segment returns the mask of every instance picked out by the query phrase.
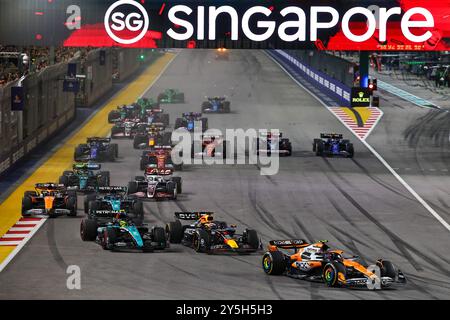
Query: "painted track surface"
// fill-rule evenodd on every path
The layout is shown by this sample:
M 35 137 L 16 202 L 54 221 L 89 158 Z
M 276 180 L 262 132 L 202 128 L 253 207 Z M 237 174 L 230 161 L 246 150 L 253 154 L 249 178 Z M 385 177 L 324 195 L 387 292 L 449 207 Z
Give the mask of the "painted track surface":
M 191 166 L 181 173 L 184 180 L 183 193 L 177 202 L 153 202 L 145 205 L 147 223 L 162 225 L 173 218 L 173 212 L 181 209 L 217 211 L 217 218 L 258 230 L 264 242 L 273 239 L 298 237 L 308 240 L 329 239 L 332 245 L 359 255 L 370 263 L 381 257 L 399 265 L 410 281 L 406 287 L 378 292 L 326 288 L 323 284 L 305 282 L 283 277 L 267 277 L 260 268 L 261 255 L 241 256 L 208 256 L 174 244 L 168 252 L 149 254 L 104 252 L 94 243 L 83 243 L 79 237 L 79 219 L 62 218 L 48 221 L 8 267 L 0 275 L 0 299 L 65 299 L 69 298 L 102 299 L 383 299 L 449 298 L 450 290 L 450 262 L 448 258 L 449 234 L 423 207 L 419 205 L 370 152 L 353 137 L 357 154 L 354 160 L 333 158 L 316 158 L 311 151 L 311 141 L 321 132 L 340 132 L 352 136 L 333 115 L 297 85 L 261 51 L 232 51 L 230 61 L 215 61 L 213 51 L 182 51 L 147 95 L 154 97 L 165 88 L 177 87 L 186 93 L 187 103 L 183 105 L 171 105 L 164 107 L 171 114 L 171 123 L 181 112 L 198 111 L 205 95 L 227 95 L 232 102 L 232 115 L 209 115 L 210 128 L 280 128 L 292 141 L 296 152 L 292 158 L 281 159 L 281 169 L 278 175 L 270 177 L 260 176 L 256 166 L 233 166 L 221 167 Z M 419 150 L 406 146 L 399 152 L 397 145 L 405 142 L 401 127 L 410 125 L 422 111 L 408 110 L 408 117 L 393 107 L 398 123 L 394 132 L 386 115 L 368 140 L 390 162 L 404 163 Z M 133 150 L 130 141 L 120 141 L 120 161 L 103 167 L 112 171 L 112 184 L 125 184 L 138 173 L 138 151 Z M 408 179 L 427 182 L 427 192 L 433 197 L 448 180 L 448 174 L 435 175 L 424 172 L 425 177 L 416 177 L 414 172 Z M 66 289 L 67 265 L 79 265 L 82 272 L 82 291 L 70 291 Z M 417 160 L 438 167 L 443 160 L 436 156 Z M 442 209 L 449 205 L 448 196 L 441 205 Z

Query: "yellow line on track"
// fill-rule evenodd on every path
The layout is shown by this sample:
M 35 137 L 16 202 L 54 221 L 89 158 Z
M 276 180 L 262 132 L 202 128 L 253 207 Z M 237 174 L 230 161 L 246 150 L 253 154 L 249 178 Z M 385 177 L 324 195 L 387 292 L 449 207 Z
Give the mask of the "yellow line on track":
M 94 136 L 102 137 L 107 136 L 111 129 L 112 125 L 108 124 L 107 119 L 108 113 L 119 105 L 129 104 L 133 102 L 148 89 L 149 85 L 154 83 L 167 66 L 173 59 L 175 55 L 167 53 L 156 61 L 144 71 L 142 75 L 119 92 L 81 128 L 71 137 L 43 164 L 32 174 L 13 192 L 9 196 L 4 202 L 0 204 L 0 238 L 21 218 L 21 203 L 24 192 L 28 190 L 34 190 L 35 183 L 56 182 L 64 170 L 70 170 L 73 163 L 74 148 L 78 145 L 85 142 L 87 137 Z M 13 251 L 15 247 L 4 246 L 0 248 L 0 263 Z

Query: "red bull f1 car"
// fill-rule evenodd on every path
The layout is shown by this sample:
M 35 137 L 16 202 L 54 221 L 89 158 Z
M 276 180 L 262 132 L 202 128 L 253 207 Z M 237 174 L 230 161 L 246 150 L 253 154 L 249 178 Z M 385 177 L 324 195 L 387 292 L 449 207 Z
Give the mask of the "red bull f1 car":
M 314 139 L 313 146 L 313 152 L 315 152 L 317 156 L 341 156 L 349 158 L 354 158 L 354 147 L 352 143 L 348 140 L 343 139 L 343 134 L 326 134 L 322 133 L 319 139 Z
M 265 273 L 269 275 L 285 275 L 293 278 L 314 281 L 324 282 L 327 286 L 334 287 L 361 287 L 382 289 L 397 284 L 406 284 L 406 279 L 402 272 L 389 261 L 380 259 L 376 261 L 372 268 L 362 263 L 358 257 L 345 257 L 343 250 L 336 250 L 332 249 L 327 245 L 327 241 L 321 241 L 314 243 L 308 243 L 302 239 L 297 240 L 279 240 L 269 241 L 268 250 L 264 255 L 262 259 L 262 267 Z M 288 250 L 293 250 L 293 252 L 285 252 Z
M 171 145 L 171 141 L 172 133 L 170 132 L 164 132 L 165 127 L 162 125 L 153 124 L 145 127 L 144 130 L 139 131 L 134 137 L 133 146 L 136 149 L 145 149 L 152 148 L 156 146 L 167 145 Z
M 237 228 L 235 225 L 229 225 L 223 221 L 218 221 L 214 220 L 212 212 L 175 212 L 177 220 L 166 225 L 166 232 L 171 243 L 180 243 L 186 246 L 191 247 L 198 252 L 202 252 L 211 254 L 216 253 L 250 253 L 258 251 L 261 247 L 261 242 L 256 231 L 251 229 L 245 229 L 242 234 L 236 234 Z M 179 220 L 187 220 L 196 221 L 189 225 L 183 225 Z

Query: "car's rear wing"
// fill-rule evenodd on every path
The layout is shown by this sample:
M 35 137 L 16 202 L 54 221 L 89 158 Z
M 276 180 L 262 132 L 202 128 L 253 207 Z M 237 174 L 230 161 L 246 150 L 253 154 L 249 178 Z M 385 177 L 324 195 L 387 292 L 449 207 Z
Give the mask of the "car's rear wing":
M 323 139 L 341 139 L 343 138 L 343 134 L 327 133 L 323 133 L 319 136 Z
M 207 215 L 212 215 L 215 213 L 211 212 L 175 212 L 175 217 L 181 220 L 197 220 L 201 218 L 202 216 Z
M 87 143 L 96 142 L 107 143 L 111 142 L 111 138 L 99 137 L 91 137 L 87 138 Z
M 188 113 L 183 113 L 184 118 L 185 117 L 192 116 L 197 117 L 201 117 L 202 115 L 202 113 L 196 112 L 186 112 Z
M 48 183 L 39 183 L 35 184 L 35 186 L 36 189 L 45 190 L 65 190 L 66 188 L 64 184 Z
M 309 245 L 309 243 L 302 239 L 293 239 L 289 240 L 273 240 L 268 243 L 272 246 L 275 246 L 279 248 L 286 249 L 294 249 L 304 247 L 308 245 Z
M 128 189 L 127 187 L 123 186 L 105 186 L 103 187 L 99 187 L 97 188 L 97 192 L 102 194 L 113 193 L 122 192 L 126 193 Z
M 157 168 L 159 167 L 155 164 L 149 164 L 146 166 L 145 173 L 148 175 L 158 175 L 165 176 L 172 175 L 174 170 L 174 166 L 170 164 L 165 164 L 164 168 Z
M 93 163 L 75 163 L 73 166 L 73 170 L 100 170 L 101 168 L 101 164 Z
M 96 217 L 103 218 L 115 218 L 117 214 L 124 215 L 124 214 L 126 215 L 127 213 L 123 211 L 104 210 L 95 210 L 90 213 Z

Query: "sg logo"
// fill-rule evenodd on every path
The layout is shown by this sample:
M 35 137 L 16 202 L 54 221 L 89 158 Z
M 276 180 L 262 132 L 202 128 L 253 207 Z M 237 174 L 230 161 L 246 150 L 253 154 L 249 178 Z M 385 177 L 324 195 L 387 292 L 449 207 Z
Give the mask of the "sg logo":
M 109 36 L 115 41 L 121 44 L 132 44 L 141 40 L 145 35 L 149 28 L 150 19 L 146 10 L 139 2 L 131 0 L 119 0 L 110 6 L 105 15 L 104 22 L 105 28 Z M 135 33 L 141 31 L 138 35 L 133 38 L 127 39 L 123 39 L 117 34 L 125 30 Z M 117 8 L 122 6 L 134 7 L 130 11 L 129 7 L 126 12 L 131 11 L 127 16 Z

